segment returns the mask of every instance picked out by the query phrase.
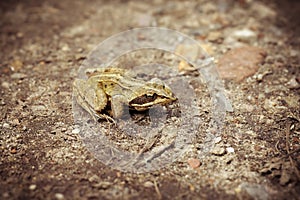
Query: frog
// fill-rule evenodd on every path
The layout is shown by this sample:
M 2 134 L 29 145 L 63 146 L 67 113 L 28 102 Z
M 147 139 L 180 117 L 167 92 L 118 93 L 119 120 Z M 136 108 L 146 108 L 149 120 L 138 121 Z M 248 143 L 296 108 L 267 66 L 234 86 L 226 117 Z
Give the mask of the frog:
M 75 79 L 73 86 L 73 91 L 79 105 L 89 113 L 95 120 L 102 119 L 107 119 L 111 121 L 122 117 L 126 109 L 134 110 L 139 112 L 149 110 L 152 106 L 159 105 L 167 105 L 177 100 L 170 87 L 165 84 L 161 79 L 156 78 L 146 81 L 136 78 L 126 69 L 113 67 L 106 68 L 91 68 L 86 70 L 87 79 Z

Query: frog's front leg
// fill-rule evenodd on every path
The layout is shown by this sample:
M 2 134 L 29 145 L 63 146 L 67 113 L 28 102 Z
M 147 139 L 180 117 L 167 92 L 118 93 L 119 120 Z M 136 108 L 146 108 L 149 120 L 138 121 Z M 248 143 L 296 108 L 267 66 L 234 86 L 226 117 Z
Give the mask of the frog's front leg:
M 124 95 L 119 94 L 111 97 L 111 108 L 113 117 L 119 119 L 117 118 L 125 117 L 129 116 L 129 108 L 127 100 Z

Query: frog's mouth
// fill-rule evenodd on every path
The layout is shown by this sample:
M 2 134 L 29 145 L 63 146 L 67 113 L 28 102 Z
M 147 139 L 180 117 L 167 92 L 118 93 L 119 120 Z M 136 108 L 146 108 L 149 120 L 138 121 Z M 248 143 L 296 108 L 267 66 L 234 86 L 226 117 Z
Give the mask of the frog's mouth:
M 147 110 L 148 109 L 152 106 L 158 104 L 166 104 L 171 102 L 177 99 L 178 98 L 172 97 L 173 98 L 158 95 L 155 93 L 151 95 L 147 94 L 145 94 L 130 101 L 129 104 L 132 107 L 136 110 L 141 111 Z

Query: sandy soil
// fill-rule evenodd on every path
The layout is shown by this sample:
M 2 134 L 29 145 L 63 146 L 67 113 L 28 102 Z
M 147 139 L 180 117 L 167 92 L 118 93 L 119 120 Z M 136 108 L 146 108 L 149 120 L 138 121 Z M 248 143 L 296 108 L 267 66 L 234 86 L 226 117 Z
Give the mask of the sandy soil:
M 0 165 L 0 199 L 7 199 L 299 199 L 300 193 L 300 67 L 299 63 L 300 40 L 299 17 L 300 5 L 298 1 L 257 1 L 253 0 L 173 1 L 156 0 L 150 3 L 143 1 L 57 1 L 47 1 L 30 0 L 26 1 L 0 1 L 0 35 L 1 39 L 0 70 L 1 83 L 0 92 L 0 145 L 1 150 Z M 209 53 L 218 61 L 226 59 L 234 63 L 239 54 L 230 55 L 226 54 L 230 50 L 246 46 L 259 47 L 260 51 L 245 51 L 245 57 L 255 56 L 250 61 L 251 72 L 246 76 L 235 71 L 236 79 L 223 74 L 226 94 L 231 101 L 234 111 L 227 114 L 223 131 L 220 139 L 211 153 L 203 158 L 196 157 L 204 137 L 203 130 L 198 132 L 191 151 L 169 166 L 154 172 L 139 174 L 121 172 L 110 168 L 98 161 L 87 149 L 76 132 L 72 112 L 72 83 L 82 62 L 94 47 L 109 36 L 136 27 L 148 26 L 166 27 L 180 31 L 201 42 Z M 205 126 L 210 117 L 208 108 L 201 116 Z M 222 62 L 217 64 L 222 69 Z

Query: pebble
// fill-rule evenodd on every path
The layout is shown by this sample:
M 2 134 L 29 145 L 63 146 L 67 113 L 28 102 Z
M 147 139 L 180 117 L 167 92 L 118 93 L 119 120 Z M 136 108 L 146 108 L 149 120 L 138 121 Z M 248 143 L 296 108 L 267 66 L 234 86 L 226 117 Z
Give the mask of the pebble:
M 68 45 L 65 45 L 62 47 L 62 51 L 70 51 L 70 49 Z
M 226 152 L 229 153 L 234 153 L 235 152 L 234 148 L 230 147 L 228 147 L 227 149 L 226 147 Z
M 219 137 L 214 138 L 214 143 L 217 144 L 221 142 L 222 141 L 222 137 L 219 136 Z
M 109 182 L 103 181 L 105 182 L 101 182 L 93 185 L 93 186 L 98 188 L 101 189 L 108 189 L 112 184 Z
M 224 54 L 219 60 L 217 66 L 220 76 L 225 79 L 234 80 L 237 82 L 239 82 L 248 77 L 256 73 L 259 68 L 259 64 L 263 61 L 266 55 L 265 51 L 262 49 L 257 47 L 249 46 L 244 46 L 246 47 L 241 47 L 233 49 Z
M 64 195 L 60 193 L 56 193 L 55 196 L 55 197 L 57 200 L 61 200 L 64 199 Z
M 270 111 L 277 107 L 277 105 L 278 105 L 276 101 L 270 99 L 266 99 L 264 102 L 263 107 L 266 111 Z
M 289 107 L 294 108 L 299 108 L 300 97 L 299 96 L 289 95 L 284 97 L 283 98 L 284 102 L 285 102 L 287 103 Z
M 17 152 L 17 150 L 14 146 L 10 151 L 11 154 L 16 154 Z
M 270 199 L 268 193 L 263 185 L 255 184 L 244 182 L 245 183 L 241 183 L 235 190 L 235 191 L 237 194 L 242 193 L 249 194 L 245 196 L 248 197 L 245 199 L 254 199 L 265 200 Z
M 88 181 L 89 179 L 89 182 L 99 182 L 100 180 L 99 176 L 98 176 L 94 174 L 93 176 L 89 177 Z
M 255 39 L 257 37 L 256 33 L 252 31 L 249 29 L 241 29 L 243 30 L 238 30 L 234 31 L 232 35 L 236 38 L 243 41 L 249 41 L 251 39 Z
M 25 33 L 19 32 L 16 34 L 17 38 L 23 38 L 24 34 Z
M 32 107 L 31 105 L 31 109 L 35 114 L 35 112 L 42 111 L 46 110 L 46 107 L 43 105 L 33 105 Z
M 294 77 L 290 79 L 286 84 L 289 89 L 296 89 L 300 88 L 300 85 L 296 79 L 296 77 Z
M 207 40 L 211 42 L 220 42 L 218 41 L 222 40 L 222 33 L 221 32 L 213 31 L 215 32 L 210 32 L 207 37 Z
M 299 56 L 300 52 L 296 50 L 292 50 L 294 49 L 290 50 L 290 55 L 291 57 L 295 57 Z
M 201 164 L 200 160 L 195 158 L 192 158 L 187 161 L 191 168 L 192 167 L 194 169 L 199 167 Z
M 9 83 L 4 81 L 4 82 L 1 83 L 1 86 L 6 89 L 9 89 L 10 88 L 10 84 Z
M 144 187 L 149 188 L 153 187 L 154 185 L 155 184 L 150 181 L 146 181 L 144 184 Z
M 17 126 L 21 124 L 20 123 L 18 119 L 16 118 L 14 119 L 13 119 L 11 123 L 13 126 Z
M 72 130 L 72 134 L 79 134 L 80 133 L 80 129 L 78 128 L 76 128 Z
M 18 60 L 16 60 L 10 63 L 10 68 L 11 66 L 12 71 L 16 71 L 20 70 L 23 66 L 23 65 L 22 61 Z
M 10 128 L 10 125 L 8 123 L 3 123 L 3 128 L 8 128 L 6 129 Z
M 37 187 L 37 185 L 33 184 L 29 186 L 29 190 L 35 190 Z
M 219 146 L 215 146 L 211 151 L 212 154 L 214 155 L 221 156 L 225 154 L 226 152 L 224 148 Z
M 195 68 L 190 65 L 190 64 L 185 61 L 182 60 L 178 65 L 178 69 L 180 72 L 189 71 L 195 70 Z
M 12 79 L 22 79 L 26 77 L 27 77 L 27 75 L 22 73 L 13 73 L 11 76 Z

